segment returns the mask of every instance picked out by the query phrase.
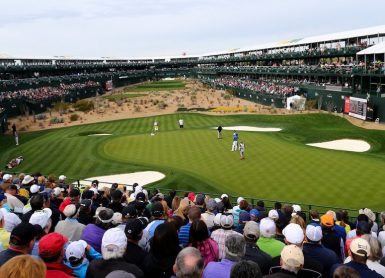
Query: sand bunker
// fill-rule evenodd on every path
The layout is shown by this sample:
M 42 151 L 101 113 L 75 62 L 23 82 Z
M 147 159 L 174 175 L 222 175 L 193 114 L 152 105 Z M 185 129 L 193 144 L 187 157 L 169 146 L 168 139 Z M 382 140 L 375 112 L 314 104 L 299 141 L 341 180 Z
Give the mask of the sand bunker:
M 113 134 L 102 133 L 99 133 L 97 134 L 90 134 L 87 136 L 109 136 Z
M 91 185 L 92 180 L 99 180 L 99 188 L 104 187 L 111 187 L 111 183 L 115 183 L 127 185 L 131 185 L 137 183 L 142 186 L 148 184 L 161 180 L 166 177 L 163 173 L 154 171 L 145 171 L 141 172 L 137 172 L 125 174 L 110 175 L 106 176 L 91 177 L 79 182 L 83 185 Z
M 247 131 L 264 132 L 277 132 L 283 130 L 280 128 L 264 128 L 260 127 L 244 126 L 230 126 L 228 127 L 223 127 L 223 130 L 230 130 L 235 131 L 233 130 L 240 131 Z M 217 127 L 212 128 L 215 129 L 217 129 Z
M 306 145 L 322 148 L 328 149 L 339 150 L 355 152 L 365 152 L 369 150 L 370 149 L 370 145 L 365 141 L 361 140 L 347 139 L 342 139 L 340 140 L 336 140 L 327 142 L 319 143 L 308 144 Z

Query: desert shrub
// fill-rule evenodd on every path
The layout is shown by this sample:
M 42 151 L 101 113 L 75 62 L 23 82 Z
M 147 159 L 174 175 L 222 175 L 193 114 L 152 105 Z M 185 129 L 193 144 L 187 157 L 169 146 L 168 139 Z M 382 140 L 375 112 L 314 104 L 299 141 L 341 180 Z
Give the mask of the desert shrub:
M 69 103 L 61 102 L 57 102 L 53 104 L 53 110 L 60 113 L 60 114 L 65 113 L 66 113 L 66 112 L 70 107 Z
M 310 99 L 306 101 L 305 106 L 306 110 L 316 109 L 317 107 L 317 100 L 315 99 Z
M 73 114 L 71 115 L 70 116 L 70 121 L 77 121 L 79 119 L 79 115 L 77 114 Z
M 46 116 L 43 112 L 42 114 L 39 114 L 35 115 L 35 119 L 38 120 L 42 120 L 46 119 Z
M 62 118 L 58 117 L 54 117 L 50 119 L 50 123 L 53 124 L 63 123 L 64 121 L 65 120 L 61 117 Z
M 74 105 L 74 106 L 78 111 L 87 112 L 93 109 L 94 109 L 94 103 L 91 101 L 86 100 L 82 99 L 84 100 L 78 100 Z
M 167 105 L 164 101 L 160 101 L 158 104 L 158 108 L 160 109 L 164 109 L 168 106 Z

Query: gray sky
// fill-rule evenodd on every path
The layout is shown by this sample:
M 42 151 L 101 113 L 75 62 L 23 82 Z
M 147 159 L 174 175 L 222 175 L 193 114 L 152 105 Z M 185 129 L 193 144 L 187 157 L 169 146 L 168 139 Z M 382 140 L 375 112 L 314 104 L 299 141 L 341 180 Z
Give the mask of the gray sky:
M 60 55 L 76 57 L 135 57 L 178 56 L 185 52 L 189 55 L 202 54 L 214 51 L 226 50 L 288 39 L 293 39 L 385 24 L 385 0 L 236 0 L 72 0 L 2 0 L 0 7 L 0 55 L 5 54 L 13 56 L 49 56 Z

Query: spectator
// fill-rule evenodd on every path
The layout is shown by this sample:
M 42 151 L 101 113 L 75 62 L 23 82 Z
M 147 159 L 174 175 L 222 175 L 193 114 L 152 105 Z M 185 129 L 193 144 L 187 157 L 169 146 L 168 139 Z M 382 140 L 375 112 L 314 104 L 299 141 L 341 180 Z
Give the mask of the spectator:
M 234 221 L 236 223 L 238 223 L 239 219 L 239 214 L 241 210 L 240 206 L 240 202 L 244 200 L 244 198 L 242 197 L 238 197 L 237 200 L 237 205 L 232 208 L 232 212 Z
M 101 246 L 103 259 L 101 260 L 94 260 L 90 263 L 86 273 L 86 277 L 93 278 L 99 278 L 106 277 L 110 273 L 117 270 L 121 270 L 126 271 L 135 275 L 135 277 L 143 277 L 143 272 L 135 265 L 126 262 L 123 258 L 124 254 L 126 250 L 127 243 L 127 239 L 125 233 L 118 228 L 111 228 L 104 233 Z
M 235 229 L 235 231 L 241 234 L 243 234 L 243 230 L 246 223 L 251 220 L 249 212 L 242 210 L 241 211 L 238 218 L 238 223 Z
M 165 213 L 163 205 L 159 202 L 155 202 L 152 206 L 151 210 L 152 216 L 152 220 L 143 231 L 143 235 L 139 243 L 140 246 L 144 249 L 148 251 L 150 246 L 150 241 L 151 239 L 154 235 L 155 229 L 161 224 L 165 222 Z
M 4 222 L 4 227 L 7 232 L 11 233 L 14 228 L 21 223 L 21 221 L 19 217 L 15 214 L 10 212 L 8 213 L 3 214 L 3 218 L 5 223 Z M 0 211 L 0 218 L 1 220 L 1 215 L 2 213 L 0 209 Z M 1 227 L 0 230 L 1 232 Z M 1 235 L 0 237 L 1 239 Z
M 176 273 L 176 277 L 181 278 L 199 278 L 202 276 L 204 265 L 204 261 L 200 252 L 196 248 L 192 247 L 186 247 L 180 251 L 175 261 L 173 268 L 175 273 Z
M 181 217 L 184 222 L 184 224 L 187 224 L 188 222 L 188 216 L 187 218 L 188 211 L 192 203 L 188 198 L 185 198 L 181 200 L 178 208 L 175 212 L 174 210 L 174 215 Z
M 218 243 L 219 251 L 219 259 L 221 259 L 225 258 L 226 253 L 225 252 L 226 248 L 225 244 L 227 237 L 231 235 L 235 235 L 240 236 L 240 234 L 232 230 L 233 224 L 233 218 L 232 214 L 227 215 L 221 214 L 217 214 L 215 217 L 216 220 L 213 222 L 217 222 L 220 224 L 221 228 L 217 229 L 216 230 L 212 232 L 211 237 L 213 239 Z
M 0 242 L 4 249 L 7 249 L 9 246 L 10 232 L 8 232 L 5 228 L 5 224 L 4 215 L 2 210 L 0 210 Z
M 205 198 L 206 198 L 205 194 L 201 193 L 200 193 L 196 195 L 195 200 L 195 206 L 199 208 L 200 208 L 202 214 L 203 213 L 206 211 L 206 207 Z
M 21 255 L 13 258 L 6 262 L 1 268 L 1 278 L 27 278 L 31 277 L 36 278 L 46 278 L 46 267 L 44 263 L 39 259 L 33 257 L 29 255 Z
M 333 274 L 333 278 L 361 278 L 361 276 L 359 273 L 359 272 L 352 268 L 344 265 L 340 265 L 342 266 L 337 267 Z
M 39 243 L 39 255 L 42 259 L 47 267 L 47 271 L 46 278 L 56 278 L 61 277 L 59 278 L 72 277 L 72 269 L 68 268 L 67 266 L 63 264 L 64 252 L 64 245 L 69 240 L 62 235 L 58 233 L 54 232 L 46 235 L 42 237 Z
M 36 234 L 34 226 L 31 224 L 22 222 L 14 228 L 10 236 L 9 243 L 9 248 L 0 252 L 0 267 L 6 262 L 12 258 L 19 255 L 28 254 L 32 251 L 34 244 Z
M 134 264 L 143 269 L 142 264 L 145 258 L 149 254 L 138 245 L 138 244 L 143 234 L 143 230 L 146 225 L 139 219 L 130 219 L 127 223 L 124 230 L 127 237 L 127 247 L 124 256 L 126 262 Z
M 337 255 L 340 260 L 343 260 L 344 256 L 343 240 L 342 239 L 333 229 L 334 225 L 334 221 L 333 216 L 329 214 L 324 214 L 326 215 L 321 216 L 321 224 L 323 235 L 322 239 L 322 243 L 325 247 L 330 249 L 334 251 Z
M 111 197 L 112 201 L 107 207 L 111 209 L 115 212 L 117 212 L 121 213 L 123 209 L 123 206 L 121 202 L 123 196 L 123 192 L 119 190 L 115 190 L 111 193 Z
M 35 211 L 33 215 L 30 218 L 29 222 L 33 225 L 39 225 L 39 229 L 35 229 L 40 232 L 38 232 L 35 239 L 35 243 L 32 251 L 31 254 L 35 256 L 38 256 L 39 248 L 39 241 L 44 235 L 48 234 L 51 228 L 52 222 L 51 218 L 52 214 L 52 211 L 48 208 L 46 208 L 40 211 Z
M 304 259 L 302 251 L 298 246 L 294 245 L 287 245 L 282 249 L 281 256 L 281 266 L 278 270 L 279 272 L 265 276 L 266 278 L 281 277 L 293 277 L 291 276 L 297 277 L 298 272 L 302 268 L 304 263 Z
M 217 261 L 219 257 L 219 250 L 217 242 L 210 238 L 209 234 L 208 229 L 204 221 L 197 219 L 192 222 L 190 230 L 189 238 L 190 246 L 198 249 L 204 261 L 204 266 L 206 266 L 209 262 L 213 261 Z
M 266 253 L 260 250 L 256 243 L 260 235 L 259 224 L 253 221 L 250 221 L 246 223 L 243 234 L 245 239 L 246 245 L 246 250 L 245 254 L 244 259 L 252 261 L 258 264 L 260 270 L 264 275 L 268 274 L 269 270 L 272 265 L 272 257 Z
M 174 225 L 169 223 L 163 223 L 158 226 L 155 231 L 153 239 L 151 243 L 151 247 L 150 252 L 146 257 L 143 263 L 143 266 L 146 277 L 162 277 L 167 278 L 174 274 L 173 271 L 173 265 L 178 254 L 181 249 L 179 245 L 178 239 L 178 235 Z
M 176 195 L 176 191 L 174 190 L 170 190 L 169 195 L 164 198 L 164 199 L 167 203 L 168 207 L 172 208 L 172 204 L 174 199 Z
M 80 204 L 78 220 L 78 222 L 86 226 L 87 225 L 93 223 L 93 217 L 91 209 L 92 203 L 93 202 L 89 199 L 83 199 Z
M 269 255 L 273 258 L 279 256 L 285 244 L 278 240 L 274 238 L 276 230 L 276 226 L 273 220 L 272 220 L 268 218 L 263 218 L 260 223 L 260 237 L 257 242 L 257 246 L 263 251 Z
M 232 266 L 242 259 L 244 257 L 246 249 L 246 245 L 245 241 L 243 237 L 238 235 L 230 235 L 226 238 L 225 247 L 226 245 L 225 252 L 225 257 L 219 262 L 210 262 L 204 270 L 202 278 L 211 277 L 215 277 L 219 278 L 224 277 L 229 277 L 230 275 Z
M 206 206 L 207 209 L 206 212 L 205 212 L 201 214 L 201 218 L 206 224 L 209 230 L 211 230 L 214 225 L 214 219 L 215 215 L 214 212 L 216 209 L 217 205 L 214 199 L 209 199 Z
M 188 246 L 189 242 L 190 230 L 192 222 L 196 220 L 200 220 L 201 216 L 201 209 L 198 207 L 194 206 L 189 209 L 188 214 L 189 223 L 181 227 L 178 236 L 179 240 L 179 244 L 184 247 Z
M 248 260 L 244 260 L 238 262 L 232 267 L 230 275 L 230 278 L 262 278 L 262 273 L 257 263 Z
M 63 212 L 67 219 L 59 221 L 56 227 L 55 228 L 55 232 L 56 232 L 60 233 L 65 236 L 71 241 L 75 241 L 80 240 L 80 238 L 86 226 L 78 222 L 77 217 L 78 217 L 79 205 L 72 204 L 68 204 L 65 208 Z

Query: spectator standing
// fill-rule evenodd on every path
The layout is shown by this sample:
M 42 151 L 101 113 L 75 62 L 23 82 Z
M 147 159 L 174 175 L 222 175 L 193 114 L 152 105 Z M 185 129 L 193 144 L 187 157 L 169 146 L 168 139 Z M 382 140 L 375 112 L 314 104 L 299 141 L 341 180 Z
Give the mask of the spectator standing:
M 175 263 L 173 267 L 175 274 L 176 272 L 176 277 L 181 278 L 201 278 L 203 273 L 204 263 L 200 253 L 196 248 L 190 247 L 186 247 L 180 251 L 176 259 Z
M 206 224 L 208 229 L 211 230 L 214 225 L 214 219 L 215 215 L 214 212 L 216 209 L 217 205 L 214 199 L 210 199 L 207 201 L 206 210 L 207 211 L 201 214 L 201 218 Z
M 29 277 L 38 278 L 46 278 L 46 266 L 41 260 L 29 255 L 21 255 L 15 257 L 11 259 L 1 267 L 1 278 L 25 278 Z
M 64 220 L 59 221 L 55 228 L 55 232 L 61 233 L 61 234 L 65 236 L 71 241 L 75 241 L 80 240 L 80 238 L 86 226 L 83 224 L 79 223 L 77 219 L 78 215 L 78 206 L 74 205 L 75 204 L 71 204 L 66 206 L 64 210 L 64 214 L 67 218 Z
M 257 246 L 263 251 L 269 255 L 273 258 L 279 256 L 281 252 L 285 245 L 284 243 L 274 238 L 275 236 L 276 226 L 274 221 L 269 218 L 263 218 L 260 222 L 260 235 L 261 235 L 257 242 Z
M 190 233 L 190 229 L 193 222 L 193 221 L 198 220 L 200 220 L 201 216 L 201 211 L 199 207 L 194 206 L 189 209 L 188 215 L 189 223 L 188 223 L 180 228 L 179 235 L 178 233 L 179 244 L 184 247 L 188 246 L 189 242 Z
M 233 215 L 216 214 L 214 222 L 220 223 L 221 228 L 217 229 L 216 230 L 212 232 L 211 237 L 213 239 L 218 243 L 219 251 L 219 259 L 221 259 L 225 258 L 226 252 L 225 253 L 226 248 L 225 243 L 227 238 L 231 235 L 241 236 L 240 234 L 235 231 L 232 230 L 233 224 Z
M 138 243 L 141 238 L 143 234 L 143 229 L 145 228 L 145 224 L 139 219 L 130 219 L 127 223 L 125 227 L 125 233 L 127 237 L 127 247 L 124 256 L 125 261 L 129 263 L 135 264 L 143 270 L 142 263 L 148 254 L 148 253 L 139 246 Z

